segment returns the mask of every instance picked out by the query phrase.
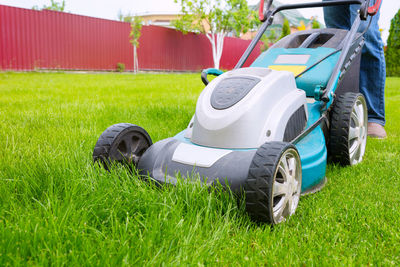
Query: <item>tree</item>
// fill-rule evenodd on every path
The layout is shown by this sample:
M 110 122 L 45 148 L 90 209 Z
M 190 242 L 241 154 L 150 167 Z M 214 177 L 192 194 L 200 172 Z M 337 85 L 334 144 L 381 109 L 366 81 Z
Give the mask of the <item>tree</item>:
M 257 16 L 255 12 L 249 9 L 248 5 L 246 0 L 173 0 L 177 3 L 179 2 L 181 6 L 181 15 L 180 19 L 173 22 L 173 26 L 178 30 L 186 33 L 190 31 L 193 32 L 205 34 L 211 44 L 213 57 L 214 67 L 219 69 L 219 65 L 222 54 L 224 41 L 225 36 L 229 33 L 239 36 L 255 26 Z
M 133 46 L 134 50 L 134 57 L 133 64 L 134 73 L 137 73 L 138 69 L 139 69 L 138 64 L 137 47 L 139 47 L 139 39 L 141 34 L 142 24 L 142 20 L 140 17 L 136 16 L 132 19 L 131 23 L 130 42 Z
M 43 10 L 43 9 L 47 10 L 51 10 L 64 12 L 65 10 L 65 0 L 63 0 L 60 2 L 59 2 L 55 0 L 50 0 L 50 2 L 51 2 L 49 6 L 47 5 L 45 5 L 41 8 L 40 8 L 37 6 L 33 6 L 32 9 L 37 10 Z
M 391 24 L 389 32 L 389 36 L 387 42 L 386 58 L 387 76 L 400 76 L 400 9 L 391 21 Z
M 269 33 L 269 35 L 263 34 L 262 38 L 261 36 L 261 42 L 262 40 L 263 44 L 261 47 L 261 52 L 268 50 L 270 44 L 271 44 L 275 43 L 277 39 L 277 35 L 275 30 L 273 29 L 271 29 Z
M 261 42 L 263 43 L 260 48 L 261 52 L 263 52 L 267 50 L 268 50 L 269 46 L 269 37 L 267 35 L 263 34 L 260 39 Z
M 268 34 L 268 39 L 270 43 L 274 43 L 276 41 L 277 37 L 276 33 L 274 29 L 273 28 L 270 32 L 269 36 Z
M 282 32 L 279 38 L 280 39 L 281 39 L 286 36 L 289 35 L 290 35 L 291 31 L 289 23 L 289 22 L 285 17 L 284 22 L 282 28 Z
M 313 18 L 312 23 L 312 29 L 320 29 L 321 27 L 320 23 L 318 22 L 316 18 Z

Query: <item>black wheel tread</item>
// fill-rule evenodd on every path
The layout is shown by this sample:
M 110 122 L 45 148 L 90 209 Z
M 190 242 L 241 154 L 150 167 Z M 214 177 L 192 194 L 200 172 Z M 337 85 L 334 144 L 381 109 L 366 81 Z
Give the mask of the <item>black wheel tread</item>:
M 107 165 L 110 161 L 109 154 L 112 146 L 117 137 L 124 131 L 132 127 L 139 129 L 141 129 L 143 133 L 146 137 L 150 143 L 150 146 L 152 143 L 151 138 L 143 128 L 134 124 L 126 123 L 121 123 L 110 126 L 106 129 L 100 136 L 98 140 L 95 145 L 92 157 L 93 157 L 93 162 L 98 162 L 102 163 L 107 170 Z
M 340 95 L 336 98 L 331 111 L 331 121 L 330 136 L 329 140 L 328 149 L 329 157 L 332 162 L 338 163 L 344 166 L 350 165 L 349 142 L 349 132 L 351 120 L 351 114 L 355 103 L 357 99 L 360 94 L 359 93 L 347 92 L 347 93 Z
M 272 142 L 264 144 L 258 149 L 253 158 L 245 184 L 244 189 L 245 193 L 246 209 L 252 219 L 256 221 L 274 224 L 273 215 L 270 211 L 272 206 L 271 199 L 273 180 L 273 175 L 274 177 L 276 167 L 283 152 L 288 148 L 294 146 L 288 143 L 282 142 Z

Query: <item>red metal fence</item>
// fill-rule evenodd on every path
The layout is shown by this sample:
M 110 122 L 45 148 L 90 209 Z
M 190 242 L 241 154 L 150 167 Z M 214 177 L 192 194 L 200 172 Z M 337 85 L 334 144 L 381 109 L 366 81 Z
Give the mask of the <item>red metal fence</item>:
M 37 11 L 0 5 L 0 69 L 5 70 L 63 69 L 90 70 L 115 70 L 117 63 L 124 63 L 129 71 L 133 68 L 133 49 L 129 41 L 130 23 L 95 18 L 47 10 Z M 204 35 L 198 35 L 191 33 L 184 35 L 176 30 L 154 26 L 144 26 L 139 41 L 140 45 L 138 50 L 139 68 L 145 70 L 161 70 L 196 71 L 213 65 L 210 43 Z M 221 69 L 232 69 L 250 41 L 227 37 L 224 44 L 224 48 L 221 60 Z M 260 53 L 260 44 L 247 61 L 252 62 Z

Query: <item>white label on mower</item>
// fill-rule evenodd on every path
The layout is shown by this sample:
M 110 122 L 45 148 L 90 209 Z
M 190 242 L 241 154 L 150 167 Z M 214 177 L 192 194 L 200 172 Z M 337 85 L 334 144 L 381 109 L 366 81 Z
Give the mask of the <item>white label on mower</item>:
M 310 57 L 310 55 L 289 54 L 284 54 L 278 56 L 275 61 L 274 64 L 306 64 Z
M 200 167 L 210 167 L 217 161 L 221 158 L 232 152 L 232 150 L 220 149 L 211 148 L 192 145 L 184 143 L 180 143 L 176 149 L 173 155 L 172 160 L 176 162 L 195 166 Z

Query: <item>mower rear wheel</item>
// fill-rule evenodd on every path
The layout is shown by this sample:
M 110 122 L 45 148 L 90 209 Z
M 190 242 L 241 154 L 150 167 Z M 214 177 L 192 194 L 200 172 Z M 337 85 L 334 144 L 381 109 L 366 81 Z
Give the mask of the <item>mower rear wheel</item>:
M 152 143 L 151 139 L 147 132 L 142 128 L 136 125 L 127 123 L 120 123 L 111 126 L 104 131 L 99 138 L 95 146 L 93 154 L 93 161 L 101 163 L 108 171 L 111 162 L 116 162 L 129 165 L 136 165 L 143 154 Z
M 365 151 L 367 139 L 367 130 L 368 120 L 366 100 L 361 93 L 356 93 L 349 92 L 338 96 L 333 105 L 331 113 L 331 120 L 330 137 L 328 151 L 331 160 L 344 166 L 349 165 L 354 165 L 362 161 Z
M 250 167 L 248 175 L 244 188 L 245 193 L 246 209 L 252 219 L 260 222 L 264 222 L 272 224 L 277 224 L 282 222 L 295 213 L 300 198 L 302 179 L 302 172 L 299 154 L 295 146 L 289 143 L 283 142 L 270 142 L 263 145 L 258 149 L 253 158 Z

